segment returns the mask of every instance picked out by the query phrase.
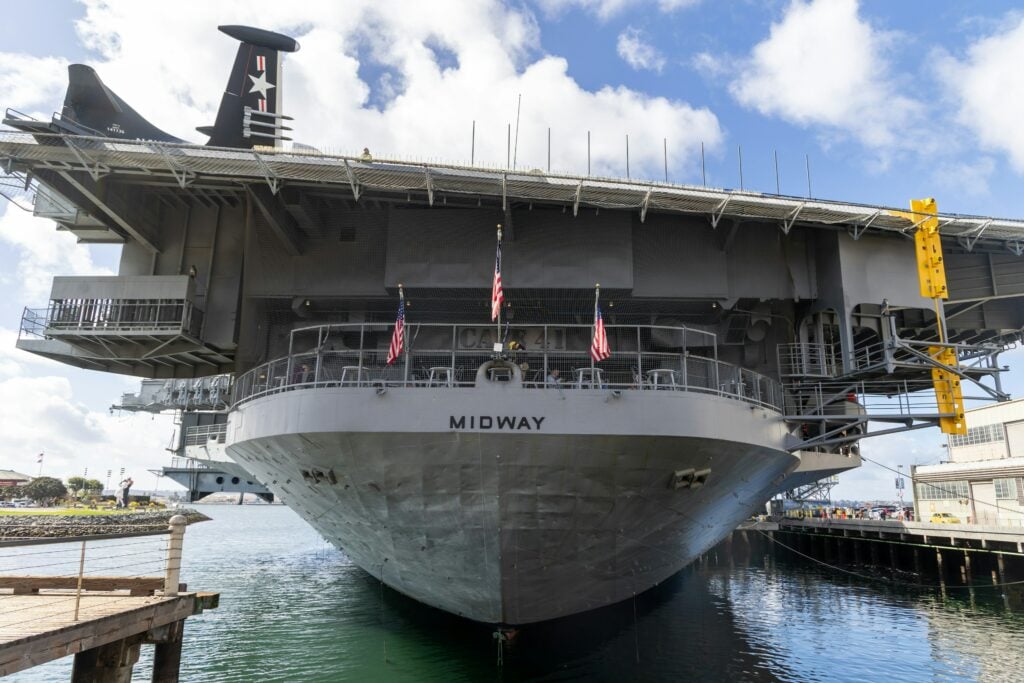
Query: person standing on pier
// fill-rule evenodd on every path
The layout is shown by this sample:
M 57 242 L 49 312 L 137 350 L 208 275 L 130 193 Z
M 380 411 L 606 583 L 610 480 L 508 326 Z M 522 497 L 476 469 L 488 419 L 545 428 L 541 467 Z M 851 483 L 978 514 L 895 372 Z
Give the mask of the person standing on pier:
M 127 508 L 129 505 L 129 491 L 134 482 L 130 476 L 122 480 L 119 485 L 120 489 L 120 495 L 117 504 L 117 508 Z

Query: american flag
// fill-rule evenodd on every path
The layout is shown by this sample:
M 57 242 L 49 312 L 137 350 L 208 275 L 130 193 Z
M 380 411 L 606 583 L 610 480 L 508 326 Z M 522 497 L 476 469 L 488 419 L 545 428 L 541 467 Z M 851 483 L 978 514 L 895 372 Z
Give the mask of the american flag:
M 390 345 L 386 363 L 390 366 L 401 354 L 404 347 L 404 336 L 405 306 L 404 297 L 401 296 L 393 334 Z
M 491 303 L 492 309 L 492 321 L 497 320 L 500 312 L 501 306 L 504 300 L 504 296 L 502 287 L 501 268 L 501 243 L 499 239 L 497 246 L 493 284 L 492 287 L 492 299 Z
M 44 455 L 45 454 L 41 453 L 37 456 L 37 463 L 42 463 L 43 461 Z
M 590 351 L 590 355 L 594 361 L 601 361 L 611 356 L 611 352 L 605 328 L 599 306 L 595 307 L 595 319 L 593 340 Z

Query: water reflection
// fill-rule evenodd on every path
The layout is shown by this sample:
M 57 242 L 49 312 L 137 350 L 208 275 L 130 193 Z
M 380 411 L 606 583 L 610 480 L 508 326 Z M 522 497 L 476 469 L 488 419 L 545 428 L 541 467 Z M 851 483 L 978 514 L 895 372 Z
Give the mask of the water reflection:
M 972 601 L 966 591 L 908 591 L 824 571 L 820 566 L 756 544 L 737 554 L 714 554 L 632 601 L 585 614 L 523 628 L 504 651 L 504 667 L 497 668 L 498 647 L 491 628 L 427 608 L 385 588 L 324 543 L 289 510 L 281 508 L 204 507 L 214 521 L 188 529 L 184 579 L 193 587 L 222 592 L 221 608 L 189 620 L 186 632 L 183 681 L 563 681 L 568 680 L 631 681 L 902 681 L 1019 680 L 1024 666 L 1024 617 L 1007 611 L 997 590 L 977 590 Z M 69 680 L 70 659 L 13 676 L 14 681 Z M 146 680 L 147 666 L 141 661 L 135 680 Z

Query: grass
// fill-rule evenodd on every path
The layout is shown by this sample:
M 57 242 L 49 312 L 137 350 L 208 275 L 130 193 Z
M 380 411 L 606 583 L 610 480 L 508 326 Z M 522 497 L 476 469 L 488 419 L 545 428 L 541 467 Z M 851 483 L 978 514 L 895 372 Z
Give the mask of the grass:
M 114 508 L 106 509 L 72 508 L 38 508 L 34 509 L 18 508 L 0 508 L 0 517 L 5 516 L 56 516 L 79 517 L 95 516 L 119 514 L 130 514 L 134 510 L 118 509 Z

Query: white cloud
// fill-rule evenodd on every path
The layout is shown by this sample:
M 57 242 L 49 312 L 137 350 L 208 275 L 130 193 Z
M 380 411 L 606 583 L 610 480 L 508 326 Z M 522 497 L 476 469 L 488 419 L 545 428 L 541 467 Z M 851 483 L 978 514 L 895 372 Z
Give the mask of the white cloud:
M 857 0 L 793 0 L 779 22 L 772 24 L 768 38 L 756 45 L 729 86 L 732 95 L 742 104 L 768 116 L 776 116 L 800 126 L 819 126 L 834 134 L 851 136 L 866 146 L 879 150 L 908 144 L 905 137 L 923 113 L 920 104 L 901 94 L 889 73 L 888 56 L 894 36 L 876 28 L 859 15 Z
M 965 160 L 949 160 L 935 165 L 932 175 L 938 185 L 949 192 L 972 197 L 986 196 L 990 194 L 989 181 L 996 169 L 996 164 L 993 158 L 986 156 L 982 156 L 973 161 Z
M 683 9 L 687 9 L 700 3 L 702 0 L 658 0 L 658 6 L 661 11 L 667 13 Z
M 52 113 L 60 110 L 67 81 L 67 61 L 57 57 L 47 57 L 43 58 L 14 53 L 0 53 L 3 62 L 0 68 L 0 101 L 6 107 L 11 107 L 36 118 L 49 119 Z
M 606 21 L 619 14 L 631 8 L 642 8 L 646 6 L 656 6 L 659 11 L 667 13 L 689 8 L 699 4 L 702 0 L 557 0 L 537 0 L 537 3 L 548 16 L 556 16 L 573 7 L 578 7 L 594 15 L 601 21 Z
M 75 399 L 69 378 L 57 376 L 24 376 L 20 374 L 0 381 L 0 432 L 4 437 L 3 456 L 0 460 L 0 467 L 14 469 L 34 476 L 37 472 L 36 455 L 41 452 L 45 453 L 43 475 L 63 477 L 79 474 L 87 467 L 91 477 L 104 481 L 107 468 L 117 472 L 122 465 L 146 488 L 152 487 L 150 481 L 141 477 L 146 469 L 163 460 L 161 454 L 174 428 L 171 416 L 116 416 L 103 411 L 93 411 Z
M 0 327 L 0 379 L 21 376 L 34 372 L 47 373 L 59 372 L 59 369 L 65 367 L 56 361 L 17 349 L 16 344 L 18 337 L 18 331 Z
M 1006 154 L 1016 171 L 1024 173 L 1024 128 L 1021 124 L 1021 113 L 1024 109 L 1024 25 L 1024 18 L 1012 14 L 997 30 L 971 44 L 963 59 L 956 59 L 947 53 L 937 52 L 937 71 L 946 91 L 956 102 L 958 120 L 973 132 L 985 147 Z
M 675 141 L 678 168 L 695 168 L 702 139 L 709 149 L 719 145 L 723 133 L 713 112 L 678 100 L 656 97 L 621 86 L 586 90 L 569 75 L 565 59 L 543 53 L 538 27 L 529 13 L 492 2 L 467 3 L 408 5 L 362 0 L 341 6 L 324 0 L 303 5 L 299 15 L 293 6 L 253 2 L 209 3 L 184 12 L 173 6 L 118 2 L 90 3 L 79 27 L 88 47 L 100 51 L 104 60 L 93 65 L 108 85 L 161 128 L 180 136 L 201 140 L 192 127 L 212 122 L 237 43 L 215 31 L 217 23 L 248 23 L 296 35 L 303 48 L 286 59 L 284 93 L 286 111 L 294 117 L 295 138 L 328 151 L 358 152 L 366 145 L 376 156 L 469 161 L 471 122 L 476 121 L 476 163 L 504 165 L 506 158 L 506 125 L 514 119 L 517 95 L 523 95 L 518 154 L 519 167 L 544 167 L 547 162 L 547 129 L 552 128 L 552 170 L 583 172 L 586 167 L 586 131 L 592 131 L 592 168 L 597 175 L 624 173 L 623 135 L 630 134 L 631 163 L 639 174 L 660 175 L 662 137 Z
M 654 46 L 646 42 L 644 33 L 635 27 L 629 26 L 617 38 L 617 54 L 633 68 L 638 70 L 643 69 L 660 72 L 665 64 L 665 58 Z
M 69 371 L 67 367 L 55 361 L 19 350 L 15 346 L 18 332 L 0 327 L 0 432 L 4 438 L 4 445 L 0 452 L 0 468 L 16 470 L 33 476 L 38 472 L 37 453 L 45 453 L 43 474 L 63 478 L 81 473 L 87 467 L 91 477 L 104 481 L 107 468 L 117 472 L 122 465 L 145 488 L 151 488 L 154 480 L 142 478 L 146 471 L 166 463 L 164 447 L 168 444 L 175 428 L 171 415 L 150 415 L 114 414 L 102 408 L 90 407 L 82 397 L 91 391 L 99 395 L 98 406 L 108 406 L 118 398 L 118 391 L 138 391 L 139 379 L 97 374 L 91 376 L 93 386 L 85 389 L 79 380 L 84 371 Z M 168 482 L 164 479 L 160 488 L 168 488 Z
M 6 210 L 0 217 L 0 240 L 14 249 L 4 257 L 17 263 L 16 268 L 0 273 L 0 282 L 9 294 L 23 298 L 23 303 L 30 305 L 42 304 L 47 300 L 54 275 L 108 275 L 113 273 L 95 265 L 86 246 L 78 244 L 73 234 L 56 231 L 52 221 L 35 217 L 31 214 L 9 204 Z
M 699 52 L 690 59 L 690 64 L 693 69 L 702 75 L 709 78 L 716 78 L 729 73 L 730 71 L 725 65 L 724 61 L 721 57 L 705 52 Z

